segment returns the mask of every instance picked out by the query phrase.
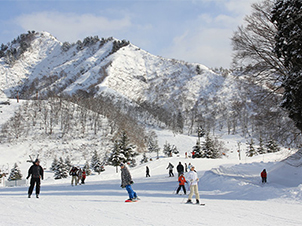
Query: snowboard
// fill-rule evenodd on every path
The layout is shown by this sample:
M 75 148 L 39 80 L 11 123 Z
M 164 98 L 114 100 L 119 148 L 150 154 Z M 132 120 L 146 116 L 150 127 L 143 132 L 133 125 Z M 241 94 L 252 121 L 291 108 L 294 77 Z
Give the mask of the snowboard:
M 133 202 L 137 202 L 139 200 L 128 200 L 130 199 L 125 200 L 126 203 L 130 202 L 129 203 Z

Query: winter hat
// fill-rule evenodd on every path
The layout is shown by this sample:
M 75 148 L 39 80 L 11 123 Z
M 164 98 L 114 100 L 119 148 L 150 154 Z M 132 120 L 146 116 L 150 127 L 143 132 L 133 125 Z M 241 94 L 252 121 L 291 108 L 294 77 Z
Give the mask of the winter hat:
M 120 163 L 120 167 L 124 166 L 124 163 Z
M 40 162 L 39 159 L 37 159 L 33 162 L 35 163 L 39 162 L 38 163 Z

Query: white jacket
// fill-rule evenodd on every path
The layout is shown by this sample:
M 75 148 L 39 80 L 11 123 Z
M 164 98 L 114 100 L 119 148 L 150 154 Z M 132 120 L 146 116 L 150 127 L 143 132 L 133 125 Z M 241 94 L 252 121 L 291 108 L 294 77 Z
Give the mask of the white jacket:
M 190 185 L 197 185 L 197 184 L 199 180 L 198 175 L 195 171 L 191 171 L 189 172 L 188 172 L 186 176 L 186 180 L 190 182 Z

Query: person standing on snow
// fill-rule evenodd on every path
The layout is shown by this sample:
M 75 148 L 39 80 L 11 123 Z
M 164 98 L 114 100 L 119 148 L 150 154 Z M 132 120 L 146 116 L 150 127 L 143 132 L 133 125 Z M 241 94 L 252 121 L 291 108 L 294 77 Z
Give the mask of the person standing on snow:
M 148 166 L 146 166 L 146 177 L 150 177 L 150 171 Z
M 73 166 L 69 173 L 69 175 L 73 176 L 72 177 L 71 182 L 72 187 L 74 182 L 76 186 L 78 182 L 78 168 L 74 166 Z
M 182 172 L 179 178 L 178 177 L 179 186 L 176 192 L 177 195 L 182 187 L 184 192 L 185 196 L 186 194 L 185 182 L 186 184 L 187 182 L 183 174 Z
M 267 173 L 265 168 L 261 173 L 262 183 L 266 183 L 267 181 Z
M 169 169 L 169 177 L 174 177 L 173 170 L 174 167 L 170 162 L 168 166 L 166 169 Z
M 86 175 L 86 171 L 84 170 L 82 171 L 81 184 L 85 184 Z
M 191 170 L 190 171 L 187 175 L 187 179 L 190 183 L 190 191 L 189 196 L 187 202 L 188 203 L 192 203 L 193 192 L 194 194 L 195 192 L 196 204 L 199 204 L 199 198 L 198 187 L 198 183 L 199 179 L 197 173 L 195 171 L 195 167 L 193 166 L 191 166 Z
M 180 176 L 184 171 L 184 167 L 181 163 L 180 161 L 179 163 L 176 169 L 177 169 L 178 175 L 179 178 Z
M 30 186 L 28 190 L 28 198 L 30 198 L 34 188 L 34 187 L 36 183 L 36 198 L 39 198 L 40 189 L 41 179 L 43 180 L 44 176 L 44 171 L 42 167 L 38 164 L 40 163 L 38 159 L 36 159 L 33 163 L 33 165 L 29 168 L 28 173 L 28 175 L 26 179 L 30 179 L 29 178 L 31 175 Z
M 132 190 L 131 184 L 133 184 L 132 178 L 130 173 L 127 167 L 122 163 L 120 164 L 121 170 L 121 186 L 122 188 L 126 188 L 127 191 L 129 196 L 129 201 L 133 201 L 138 200 L 136 192 Z

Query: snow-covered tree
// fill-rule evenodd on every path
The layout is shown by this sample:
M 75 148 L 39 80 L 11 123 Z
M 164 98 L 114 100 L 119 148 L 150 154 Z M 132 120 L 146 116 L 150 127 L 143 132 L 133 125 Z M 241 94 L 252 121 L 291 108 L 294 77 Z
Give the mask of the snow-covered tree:
M 265 150 L 262 137 L 260 137 L 259 140 L 259 147 L 257 149 L 257 153 L 260 154 L 265 154 L 266 152 L 266 150 Z
M 148 136 L 148 151 L 151 152 L 156 152 L 157 154 L 157 158 L 159 158 L 159 153 L 160 149 L 158 145 L 157 136 L 155 132 L 153 131 L 149 133 Z
M 8 178 L 9 181 L 14 180 L 18 180 L 22 179 L 22 177 L 21 170 L 20 170 L 18 165 L 16 164 L 18 163 L 15 163 L 13 168 L 11 170 L 10 174 Z
M 68 173 L 69 167 L 68 169 L 62 157 L 59 158 L 59 161 L 55 156 L 55 158 L 52 163 L 51 168 L 51 169 L 54 173 L 54 178 L 57 179 L 67 178 L 68 177 Z
M 252 138 L 249 143 L 248 141 L 247 144 L 247 148 L 246 155 L 249 157 L 254 157 L 252 156 L 257 155 L 257 153 L 254 147 L 254 141 Z
M 201 158 L 203 157 L 203 153 L 200 143 L 199 138 L 196 142 L 196 144 L 197 145 L 193 146 L 192 152 L 194 152 L 194 156 L 191 157 L 196 158 Z
M 96 173 L 100 174 L 100 172 L 104 171 L 103 162 L 101 162 L 100 158 L 96 150 L 95 150 L 91 160 L 91 166 L 94 172 L 98 172 Z
M 287 71 L 283 76 L 282 85 L 284 89 L 282 106 L 288 111 L 290 118 L 294 121 L 297 128 L 302 132 L 302 60 L 302 26 L 301 28 L 302 20 L 302 0 L 277 0 L 272 11 L 271 21 L 275 23 L 277 27 L 277 32 L 275 36 L 275 51 L 280 61 L 284 63 Z
M 280 151 L 280 148 L 277 144 L 275 140 L 271 137 L 270 138 L 267 142 L 266 146 L 267 150 L 267 153 L 272 153 Z
M 172 154 L 177 154 L 180 152 L 176 149 L 178 148 L 174 145 L 171 146 L 169 142 L 168 144 L 167 140 L 165 144 L 164 143 L 163 152 L 164 154 L 169 157 L 172 157 Z
M 205 158 L 211 158 L 213 159 L 221 157 L 222 146 L 217 139 L 212 139 L 209 133 L 207 133 L 205 139 L 205 140 L 202 144 L 202 157 Z

